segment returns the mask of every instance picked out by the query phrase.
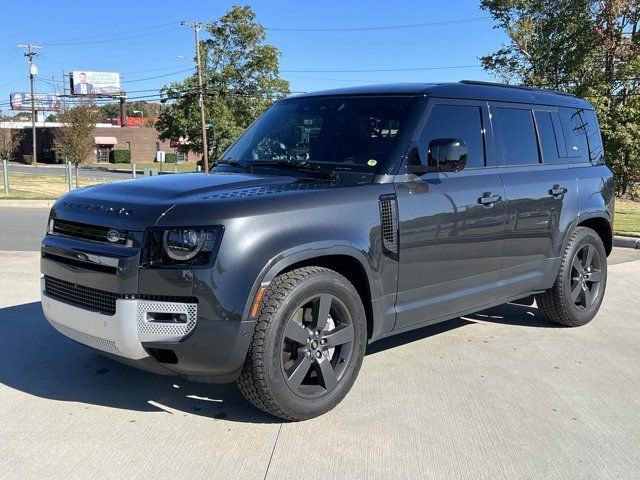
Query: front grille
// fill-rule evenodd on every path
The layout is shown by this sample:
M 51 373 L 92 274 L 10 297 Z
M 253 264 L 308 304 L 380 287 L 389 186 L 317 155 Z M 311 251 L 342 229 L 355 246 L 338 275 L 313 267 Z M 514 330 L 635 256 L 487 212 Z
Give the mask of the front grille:
M 80 223 L 57 219 L 53 219 L 52 233 L 65 236 L 84 239 L 93 241 L 118 245 L 127 245 L 127 232 L 111 228 Z M 109 234 L 111 234 L 111 239 L 109 239 Z M 117 237 L 114 233 L 118 233 Z
M 110 292 L 81 285 L 48 276 L 45 276 L 45 291 L 50 297 L 90 310 L 109 315 L 114 315 L 116 311 L 116 300 L 127 298 L 163 302 L 198 303 L 197 297 L 191 297 L 154 295 L 123 294 Z
M 45 275 L 45 289 L 47 294 L 52 297 L 87 309 L 110 315 L 114 315 L 116 311 L 116 299 L 125 297 L 123 295 L 80 285 L 51 277 Z

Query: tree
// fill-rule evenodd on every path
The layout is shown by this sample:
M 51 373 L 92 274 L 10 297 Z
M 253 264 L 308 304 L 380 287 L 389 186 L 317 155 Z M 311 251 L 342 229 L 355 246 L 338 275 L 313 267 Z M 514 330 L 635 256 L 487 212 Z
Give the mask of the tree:
M 78 171 L 79 165 L 89 157 L 94 147 L 94 141 L 93 134 L 96 124 L 100 118 L 100 112 L 93 102 L 84 100 L 73 106 L 67 105 L 63 105 L 58 113 L 59 120 L 63 125 L 55 130 L 54 143 L 58 155 L 66 160 L 72 162 L 75 167 L 75 177 L 76 189 L 79 185 L 78 178 Z
M 206 31 L 211 37 L 201 41 L 199 46 L 201 54 L 205 111 L 207 120 L 212 124 L 207 133 L 208 146 L 212 158 L 217 158 L 238 135 L 279 97 L 289 94 L 289 82 L 280 78 L 278 72 L 279 51 L 275 46 L 264 44 L 266 37 L 264 27 L 255 22 L 255 15 L 251 8 L 235 6 L 221 18 L 206 25 Z M 156 125 L 162 140 L 183 138 L 189 139 L 188 148 L 198 154 L 203 152 L 199 111 L 197 77 L 195 73 L 181 82 L 175 82 L 162 89 L 162 102 L 168 104 L 163 110 Z
M 640 179 L 640 149 L 636 140 L 640 132 L 640 38 L 637 31 L 640 18 L 640 0 L 481 0 L 481 7 L 490 13 L 496 22 L 496 27 L 505 30 L 510 42 L 494 53 L 481 58 L 484 68 L 506 82 L 571 92 L 588 99 L 595 107 L 601 123 L 607 161 L 615 175 L 618 194 L 626 194 L 630 186 Z
M 22 139 L 23 133 L 21 129 L 14 128 L 10 119 L 0 115 L 0 122 L 5 124 L 7 127 L 0 127 L 0 160 L 11 160 L 12 156 L 17 150 Z

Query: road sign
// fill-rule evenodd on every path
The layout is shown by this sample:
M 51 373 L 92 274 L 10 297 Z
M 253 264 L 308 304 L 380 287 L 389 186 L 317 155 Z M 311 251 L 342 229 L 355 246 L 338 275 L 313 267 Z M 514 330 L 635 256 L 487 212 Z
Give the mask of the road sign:
M 156 154 L 156 161 L 159 163 L 164 163 L 165 161 L 165 152 L 163 151 L 157 151 Z

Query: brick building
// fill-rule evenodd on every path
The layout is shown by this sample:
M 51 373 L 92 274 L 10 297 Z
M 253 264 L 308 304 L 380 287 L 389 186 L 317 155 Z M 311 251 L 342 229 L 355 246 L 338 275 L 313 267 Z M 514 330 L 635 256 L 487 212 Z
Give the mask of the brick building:
M 90 157 L 86 159 L 86 163 L 103 162 L 108 162 L 110 149 L 125 149 L 131 151 L 131 161 L 138 163 L 155 161 L 156 151 L 162 150 L 168 153 L 177 151 L 170 147 L 169 141 L 163 141 L 158 138 L 158 133 L 154 128 L 142 127 L 132 128 L 115 126 L 110 124 L 97 124 L 93 134 L 95 143 L 93 152 Z M 60 123 L 50 122 L 37 122 L 36 127 L 37 154 L 39 163 L 55 163 L 54 146 L 55 129 L 60 127 Z M 23 156 L 32 154 L 31 122 L 13 122 L 11 123 L 1 123 L 0 128 L 17 128 L 23 130 L 22 140 L 16 156 L 19 161 L 23 161 Z M 180 160 L 189 160 L 186 155 L 178 153 Z

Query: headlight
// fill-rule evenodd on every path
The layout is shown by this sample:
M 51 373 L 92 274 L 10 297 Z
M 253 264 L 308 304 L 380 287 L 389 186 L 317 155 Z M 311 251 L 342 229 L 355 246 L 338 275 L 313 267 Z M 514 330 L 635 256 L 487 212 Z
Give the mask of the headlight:
M 183 267 L 208 265 L 214 259 L 222 234 L 222 227 L 188 228 L 177 227 L 165 229 L 151 229 L 147 231 L 147 239 L 141 256 L 143 266 L 153 267 L 170 266 Z
M 163 247 L 167 255 L 173 260 L 183 262 L 188 261 L 195 257 L 202 249 L 208 232 L 204 230 L 190 229 L 176 229 L 174 230 L 165 230 L 163 237 Z

